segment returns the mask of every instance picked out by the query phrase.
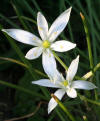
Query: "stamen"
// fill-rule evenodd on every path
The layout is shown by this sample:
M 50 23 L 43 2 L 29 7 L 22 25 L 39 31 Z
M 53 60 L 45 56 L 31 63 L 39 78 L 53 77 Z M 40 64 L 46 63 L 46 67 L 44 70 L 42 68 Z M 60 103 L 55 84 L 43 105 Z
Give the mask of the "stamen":
M 50 42 L 47 40 L 45 40 L 42 45 L 43 45 L 44 48 L 49 48 L 50 46 Z
M 64 86 L 68 86 L 68 84 L 67 80 L 66 80 L 62 82 Z

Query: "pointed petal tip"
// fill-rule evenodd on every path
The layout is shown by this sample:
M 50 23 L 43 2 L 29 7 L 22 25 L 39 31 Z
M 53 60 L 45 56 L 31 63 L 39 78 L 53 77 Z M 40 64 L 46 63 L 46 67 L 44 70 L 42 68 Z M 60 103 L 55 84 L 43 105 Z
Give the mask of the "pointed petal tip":
M 41 16 L 43 14 L 39 11 L 37 14 L 37 18 Z
M 47 111 L 48 109 L 48 114 L 50 114 L 53 110 L 55 107 L 52 108 L 53 105 L 52 104 L 51 106 L 49 101 L 48 107 Z M 50 101 L 51 101 L 51 100 L 50 99 Z
M 72 9 L 72 6 L 69 8 Z
M 2 32 L 6 32 L 6 30 L 5 29 L 1 29 Z
M 52 113 L 51 112 L 49 108 L 48 109 L 48 114 Z
M 71 12 L 72 8 L 72 6 L 70 7 L 65 11 L 69 12 L 67 11 Z
M 38 81 L 33 81 L 30 83 L 37 85 L 38 85 L 37 82 Z
M 30 83 L 34 84 L 39 85 L 38 82 L 39 81 L 33 81 Z
M 71 11 L 72 10 L 72 6 L 68 9 Z
M 78 46 L 76 45 L 78 44 L 74 44 L 74 47 Z
M 33 60 L 30 58 L 29 58 L 26 54 L 25 58 L 29 60 Z
M 76 59 L 75 60 L 79 62 L 80 55 L 77 55 Z
M 25 55 L 25 58 L 28 59 L 27 55 Z
M 52 104 L 50 105 L 50 103 L 48 104 L 48 114 L 50 114 L 54 109 L 56 106 L 54 102 L 54 105 Z M 55 102 L 54 100 L 51 100 Z M 55 105 L 55 106 L 54 105 Z
M 34 84 L 34 81 L 30 82 L 33 84 Z
M 96 88 L 97 90 L 98 87 L 94 85 L 94 90 Z
M 41 14 L 41 12 L 39 12 L 38 11 L 37 16 Z
M 41 12 L 38 12 L 37 15 L 37 20 L 38 22 L 38 18 L 41 16 Z
M 72 49 L 76 47 L 78 45 L 74 43 L 71 44 L 73 44 L 73 48 Z
M 87 90 L 91 90 L 97 88 L 94 84 L 88 81 L 81 80 L 77 80 L 72 82 L 72 87 L 75 89 L 80 89 Z
M 77 59 L 79 59 L 80 55 L 79 56 L 78 54 Z

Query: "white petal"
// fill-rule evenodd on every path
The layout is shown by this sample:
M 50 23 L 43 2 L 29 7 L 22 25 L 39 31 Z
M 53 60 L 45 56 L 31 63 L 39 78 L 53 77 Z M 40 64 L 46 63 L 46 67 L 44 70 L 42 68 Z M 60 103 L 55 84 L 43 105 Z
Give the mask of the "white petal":
M 38 11 L 37 20 L 38 30 L 40 35 L 42 39 L 42 40 L 46 40 L 47 39 L 48 29 L 48 24 L 44 16 L 39 12 Z
M 78 67 L 79 60 L 79 56 L 77 56 L 77 58 L 72 61 L 68 69 L 67 73 L 66 80 L 70 81 L 68 82 L 72 81 L 77 71 Z
M 51 98 L 48 105 L 48 114 L 57 106 L 57 102 L 53 99 L 55 98 Z M 58 97 L 59 100 L 61 100 L 65 93 L 66 92 L 62 89 L 59 89 L 53 94 Z
M 18 41 L 26 44 L 33 45 L 37 46 L 41 44 L 42 42 L 38 37 L 31 33 L 23 30 L 17 29 L 3 29 L 2 31 L 6 32 L 9 36 Z
M 58 83 L 64 81 L 65 80 L 62 74 L 57 70 L 55 72 L 54 78 L 53 78 L 55 83 L 59 82 L 57 83 L 60 84 Z
M 77 80 L 78 81 L 73 81 L 72 83 L 72 87 L 78 89 L 90 90 L 96 88 L 98 88 L 92 83 L 87 81 Z
M 49 39 L 51 42 L 55 40 L 64 29 L 66 26 L 69 20 L 70 15 L 71 11 L 71 6 L 70 8 L 63 12 L 54 22 L 51 26 L 49 30 L 49 35 L 48 33 Z
M 76 44 L 74 44 L 71 42 L 64 40 L 60 40 L 62 41 L 57 41 L 51 45 L 51 48 L 56 51 L 61 52 L 69 51 L 70 50 L 76 47 Z
M 73 98 L 77 97 L 77 93 L 75 89 L 74 88 L 70 88 L 66 91 L 68 96 L 72 98 Z
M 45 72 L 48 76 L 50 79 L 54 77 L 56 69 L 56 62 L 54 57 L 50 50 L 43 52 L 42 60 L 43 66 Z
M 58 88 L 58 86 L 56 85 L 48 79 L 43 79 L 36 81 L 32 81 L 32 84 L 36 84 L 42 86 L 55 88 Z
M 31 49 L 27 52 L 27 53 L 25 57 L 30 60 L 38 58 L 42 53 L 43 49 L 42 47 L 35 47 Z

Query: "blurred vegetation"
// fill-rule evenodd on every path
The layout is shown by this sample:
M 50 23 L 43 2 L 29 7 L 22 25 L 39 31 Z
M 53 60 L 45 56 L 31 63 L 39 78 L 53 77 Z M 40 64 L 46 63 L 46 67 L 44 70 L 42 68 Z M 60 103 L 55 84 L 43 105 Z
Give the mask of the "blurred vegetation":
M 87 73 L 90 69 L 89 62 L 87 45 L 86 38 L 82 21 L 80 16 L 80 12 L 82 12 L 86 19 L 88 24 L 92 48 L 94 67 L 100 62 L 100 5 L 100 1 L 98 0 L 93 1 L 93 0 L 62 0 L 21 0 L 0 0 L 0 29 L 5 28 L 17 28 L 26 30 L 31 32 L 35 34 L 35 35 L 39 35 L 37 29 L 36 22 L 37 16 L 37 12 L 40 11 L 43 13 L 50 25 L 51 25 L 57 16 L 66 9 L 72 6 L 72 11 L 71 15 L 70 20 L 66 28 L 63 32 L 58 39 L 62 38 L 63 39 L 67 39 L 73 42 L 77 43 L 77 47 L 69 52 L 65 53 L 57 53 L 68 67 L 70 63 L 73 58 L 75 58 L 79 53 L 80 57 L 80 61 L 79 68 L 77 75 L 82 76 Z M 23 57 L 30 48 L 30 46 L 17 42 L 0 31 L 0 121 L 20 117 L 27 116 L 23 119 L 20 119 L 22 121 L 69 121 L 69 119 L 62 110 L 58 107 L 48 116 L 47 111 L 48 102 L 50 98 L 50 93 L 55 91 L 53 90 L 31 84 L 32 80 L 43 79 L 41 78 L 46 78 L 42 66 L 41 57 L 35 60 L 29 61 Z M 78 96 L 76 99 L 71 99 L 65 96 L 62 101 L 64 104 L 74 116 L 77 121 L 100 121 L 100 107 L 87 102 L 82 101 Z M 90 78 L 91 81 L 96 84 L 98 88 L 97 93 L 98 97 L 96 98 L 94 95 L 94 91 L 79 91 L 87 97 L 91 99 L 96 100 L 100 103 L 100 68 L 95 74 L 93 78 Z M 58 62 L 58 68 L 63 74 L 65 71 Z M 27 115 L 32 113 L 32 115 Z

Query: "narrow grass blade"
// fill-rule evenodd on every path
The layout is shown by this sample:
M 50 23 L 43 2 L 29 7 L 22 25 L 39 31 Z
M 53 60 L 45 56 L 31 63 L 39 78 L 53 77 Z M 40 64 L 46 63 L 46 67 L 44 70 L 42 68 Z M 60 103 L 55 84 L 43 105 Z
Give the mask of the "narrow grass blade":
M 49 100 L 44 96 L 43 96 L 40 94 L 33 91 L 27 89 L 20 86 L 15 85 L 4 81 L 0 80 L 0 84 L 3 85 L 7 86 L 11 88 L 13 88 L 28 94 L 34 96 L 39 97 L 45 100 Z

